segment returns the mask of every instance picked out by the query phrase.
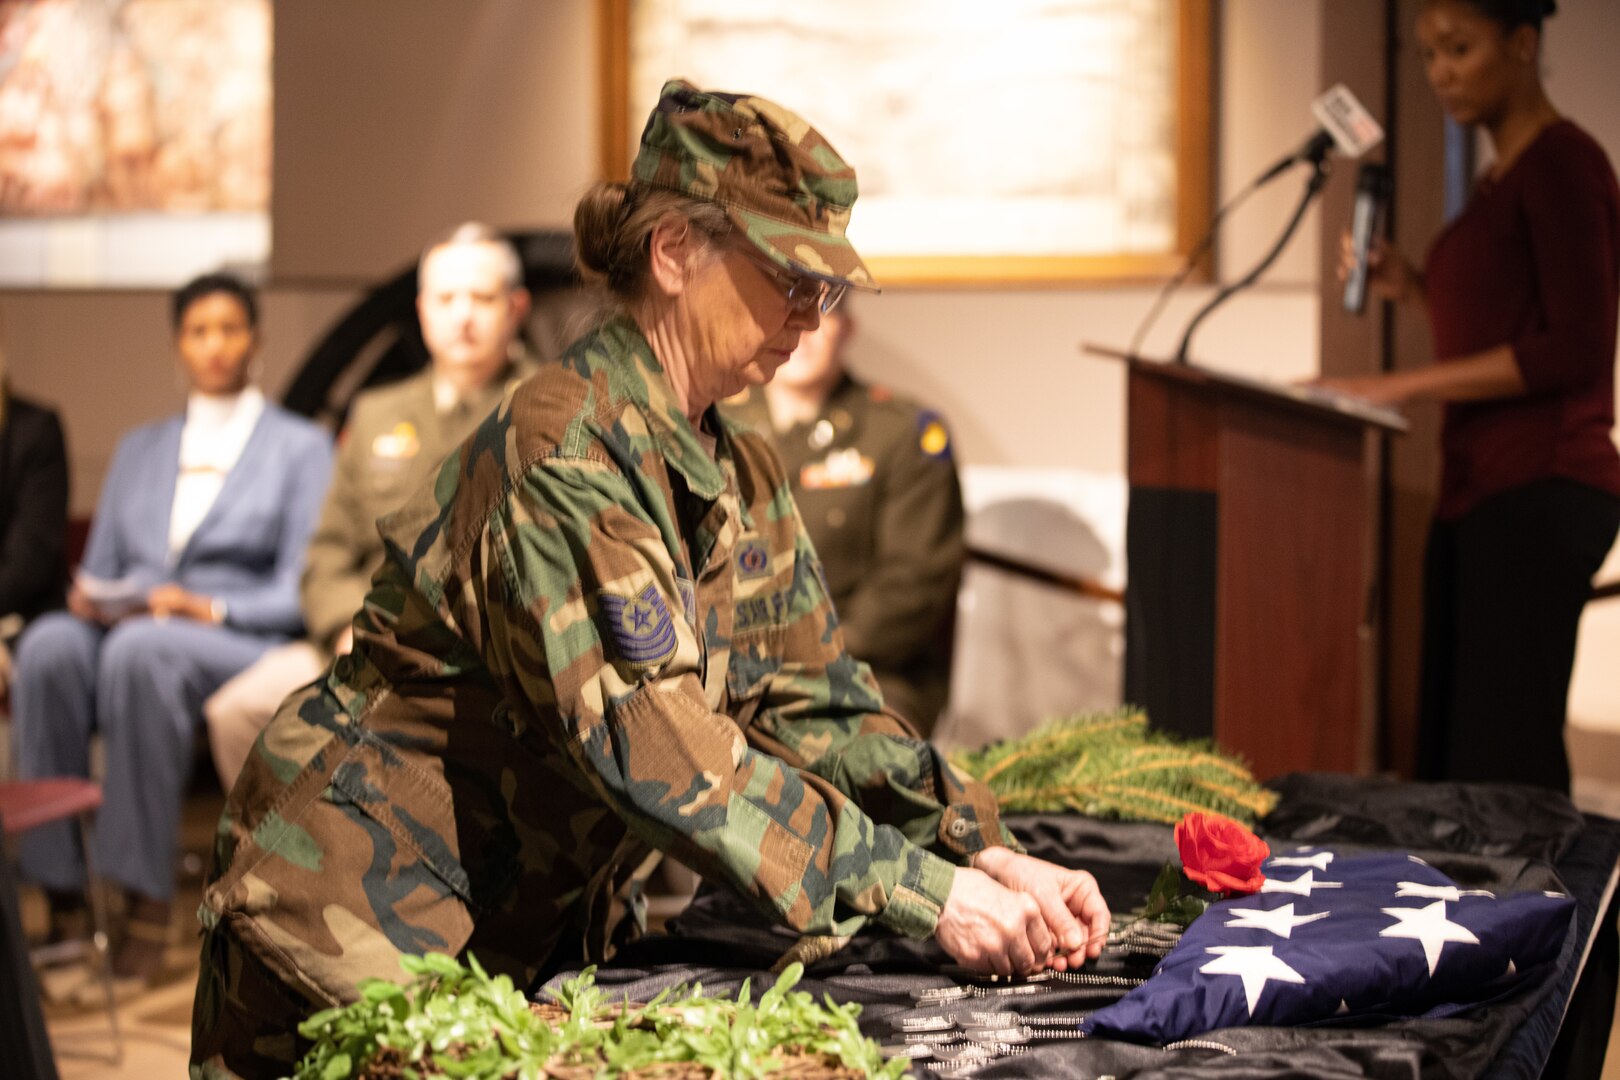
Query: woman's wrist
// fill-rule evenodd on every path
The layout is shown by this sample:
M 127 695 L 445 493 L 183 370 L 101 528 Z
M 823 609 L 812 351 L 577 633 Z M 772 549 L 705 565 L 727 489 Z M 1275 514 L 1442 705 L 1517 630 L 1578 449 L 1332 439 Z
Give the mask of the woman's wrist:
M 1005 865 L 1006 860 L 1016 854 L 1009 848 L 999 845 L 984 848 L 972 854 L 969 859 L 968 866 L 977 869 L 993 877 L 998 869 Z

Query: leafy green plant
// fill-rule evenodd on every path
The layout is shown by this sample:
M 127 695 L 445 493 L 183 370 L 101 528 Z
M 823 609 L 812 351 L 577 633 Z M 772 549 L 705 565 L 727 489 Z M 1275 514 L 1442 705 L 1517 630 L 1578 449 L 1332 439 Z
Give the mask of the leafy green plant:
M 1238 758 L 1218 752 L 1209 741 L 1181 739 L 1149 729 L 1146 714 L 1130 706 L 1116 711 L 1054 719 L 1023 738 L 995 743 L 977 752 L 953 754 L 952 763 L 986 783 L 995 793 L 1002 808 L 1010 812 L 1077 812 L 1097 818 L 1177 822 L 1189 811 L 1212 810 L 1251 825 L 1275 806 L 1276 794 L 1260 786 Z
M 359 1001 L 315 1014 L 300 1026 L 300 1033 L 314 1044 L 296 1069 L 295 1080 L 342 1080 L 349 1077 L 499 1077 L 503 1078 L 680 1076 L 765 1077 L 791 1069 L 794 1075 L 902 1077 L 908 1060 L 884 1062 L 875 1043 L 860 1035 L 858 1003 L 816 1002 L 810 993 L 794 990 L 803 968 L 794 964 L 754 1002 L 746 981 L 735 999 L 704 996 L 700 987 L 670 989 L 644 1005 L 611 1001 L 595 982 L 592 968 L 565 982 L 551 995 L 555 1004 L 533 1007 L 505 975 L 490 977 L 470 954 L 467 968 L 444 954 L 402 957 L 401 965 L 414 979 L 406 987 L 382 980 L 363 981 Z

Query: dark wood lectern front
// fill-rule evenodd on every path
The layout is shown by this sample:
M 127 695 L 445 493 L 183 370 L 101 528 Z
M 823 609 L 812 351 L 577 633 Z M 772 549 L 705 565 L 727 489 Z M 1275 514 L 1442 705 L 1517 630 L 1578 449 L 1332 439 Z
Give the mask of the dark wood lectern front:
M 1372 435 L 1407 427 L 1400 414 L 1316 389 L 1279 386 L 1190 365 L 1146 360 L 1099 348 L 1087 350 L 1128 364 L 1128 481 L 1125 700 L 1144 707 L 1155 727 L 1184 736 L 1207 737 L 1245 757 L 1261 779 L 1296 770 L 1364 772 L 1372 766 L 1376 748 L 1368 686 L 1369 599 L 1374 578 Z

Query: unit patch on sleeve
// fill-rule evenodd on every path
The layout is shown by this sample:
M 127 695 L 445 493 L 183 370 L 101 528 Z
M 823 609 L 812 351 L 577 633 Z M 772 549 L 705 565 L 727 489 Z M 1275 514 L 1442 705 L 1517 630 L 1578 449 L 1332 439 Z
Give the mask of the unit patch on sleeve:
M 918 416 L 919 444 L 924 453 L 933 458 L 946 459 L 950 457 L 950 440 L 947 428 L 939 414 L 929 410 L 922 410 Z
M 649 668 L 658 665 L 674 654 L 678 642 L 671 613 L 655 585 L 649 585 L 637 597 L 626 598 L 607 593 L 600 594 L 599 599 L 621 657 L 632 665 Z

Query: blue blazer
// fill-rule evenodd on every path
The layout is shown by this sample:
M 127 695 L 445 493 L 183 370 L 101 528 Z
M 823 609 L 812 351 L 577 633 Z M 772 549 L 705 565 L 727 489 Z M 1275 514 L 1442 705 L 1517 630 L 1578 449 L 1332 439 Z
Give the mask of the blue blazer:
M 147 588 L 168 582 L 225 602 L 227 626 L 250 633 L 295 637 L 303 632 L 298 587 L 305 551 L 317 520 L 331 470 L 331 440 L 320 426 L 268 403 L 215 501 L 183 549 L 172 559 L 169 552 L 169 524 L 178 475 L 183 415 L 137 428 L 120 441 L 102 491 L 81 567 L 92 576 L 109 579 L 128 578 Z

